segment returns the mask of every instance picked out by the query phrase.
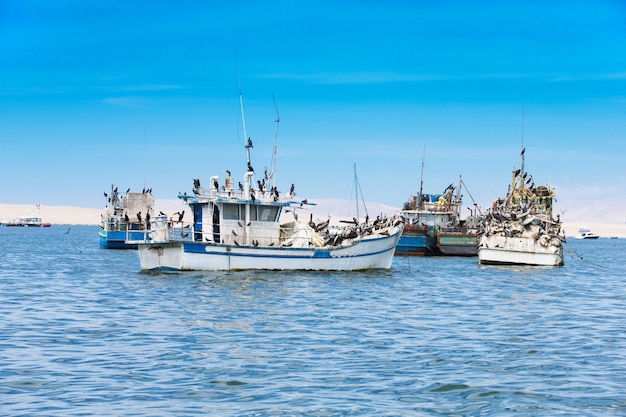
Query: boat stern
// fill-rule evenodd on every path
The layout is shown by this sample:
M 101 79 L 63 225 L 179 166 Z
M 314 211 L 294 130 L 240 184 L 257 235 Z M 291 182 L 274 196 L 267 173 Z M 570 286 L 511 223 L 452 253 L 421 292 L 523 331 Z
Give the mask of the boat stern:
M 173 242 L 169 243 L 153 244 L 155 243 L 139 244 L 138 249 L 140 259 L 141 269 L 151 271 L 179 271 L 184 269 L 183 260 L 183 244 L 179 242 Z

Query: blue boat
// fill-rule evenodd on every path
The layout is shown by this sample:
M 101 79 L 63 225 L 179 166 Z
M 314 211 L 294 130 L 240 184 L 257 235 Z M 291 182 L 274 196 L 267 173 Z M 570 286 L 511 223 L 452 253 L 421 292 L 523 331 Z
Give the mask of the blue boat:
M 482 215 L 478 214 L 477 208 L 466 219 L 460 219 L 460 211 L 462 204 L 461 196 L 458 191 L 463 184 L 461 180 L 456 194 L 452 193 L 455 189 L 452 184 L 441 194 L 419 194 L 411 197 L 405 204 L 400 213 L 405 225 L 403 233 L 396 248 L 396 255 L 433 255 L 456 256 L 476 256 L 478 248 L 477 241 Z
M 452 195 L 453 187 L 448 187 L 443 194 L 419 194 L 411 197 L 405 204 L 400 213 L 405 224 L 403 233 L 396 248 L 396 255 L 441 255 L 437 237 L 440 228 L 458 224 L 458 211 L 460 204 Z
M 474 213 L 465 220 L 461 220 L 462 197 L 460 193 L 463 182 L 459 177 L 459 184 L 455 191 L 454 184 L 450 184 L 441 194 L 427 194 L 423 193 L 424 160 L 422 158 L 422 170 L 419 193 L 410 197 L 403 207 L 400 213 L 405 226 L 401 237 L 396 248 L 396 255 L 422 255 L 477 256 L 477 226 L 481 218 Z M 475 201 L 473 206 L 477 207 Z
M 141 192 L 130 192 L 129 188 L 125 194 L 118 192 L 118 187 L 112 186 L 110 194 L 104 193 L 107 203 L 102 216 L 99 233 L 99 243 L 101 248 L 110 249 L 137 249 L 137 244 L 127 243 L 130 242 L 143 239 L 146 229 L 149 229 L 151 216 L 153 215 L 152 210 L 154 203 L 154 197 L 149 189 Z

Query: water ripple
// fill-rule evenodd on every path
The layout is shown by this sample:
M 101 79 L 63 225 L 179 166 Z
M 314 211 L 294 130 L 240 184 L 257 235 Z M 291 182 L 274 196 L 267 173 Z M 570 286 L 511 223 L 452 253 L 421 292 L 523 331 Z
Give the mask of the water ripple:
M 75 227 L 69 235 L 54 227 L 44 230 L 0 229 L 0 387 L 3 415 L 102 415 L 371 416 L 454 415 L 595 416 L 626 415 L 626 332 L 623 325 L 626 262 L 624 258 L 626 241 L 605 239 L 567 244 L 584 258 L 567 259 L 564 268 L 481 267 L 474 258 L 395 258 L 392 270 L 351 273 L 252 272 L 140 274 L 136 251 L 106 251 L 97 248 L 97 228 Z

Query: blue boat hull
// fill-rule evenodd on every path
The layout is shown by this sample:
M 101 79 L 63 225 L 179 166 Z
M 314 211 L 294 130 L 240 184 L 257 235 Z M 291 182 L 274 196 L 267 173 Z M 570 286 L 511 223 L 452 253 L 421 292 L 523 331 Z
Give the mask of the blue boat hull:
M 424 255 L 439 255 L 440 253 L 437 245 L 437 241 L 436 237 L 425 235 L 410 235 L 402 234 L 395 251 L 396 255 L 413 255 L 417 256 Z
M 106 249 L 137 249 L 137 244 L 130 244 L 126 243 L 127 235 L 127 231 L 112 231 L 100 230 L 99 235 L 99 239 L 100 247 Z M 144 232 L 130 232 L 128 237 L 132 240 L 139 240 L 144 239 Z

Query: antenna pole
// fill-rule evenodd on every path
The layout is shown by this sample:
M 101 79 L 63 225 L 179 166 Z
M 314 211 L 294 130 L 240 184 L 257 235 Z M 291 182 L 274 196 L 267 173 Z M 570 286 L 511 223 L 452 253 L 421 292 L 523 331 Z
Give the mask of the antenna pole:
M 423 190 L 423 181 L 424 169 L 425 149 L 425 144 L 424 146 L 423 155 L 421 167 L 420 187 L 419 194 L 419 200 L 418 205 L 419 203 L 419 208 L 422 209 L 423 207 L 423 200 L 422 196 Z
M 355 189 L 356 208 L 356 212 L 357 218 L 358 220 L 360 218 L 359 213 L 359 201 L 358 190 L 359 188 L 358 183 L 358 179 L 356 169 L 356 163 L 354 163 L 353 166 L 354 171 Z
M 275 107 L 277 118 L 275 121 L 276 125 L 275 134 L 275 139 L 273 151 L 272 170 L 269 177 L 272 179 L 272 185 L 275 186 L 276 184 L 275 174 L 276 172 L 276 164 L 277 148 L 278 134 L 280 118 L 275 98 L 272 92 L 272 96 Z
M 521 187 L 521 192 L 520 199 L 524 198 L 524 191 L 525 185 L 524 181 L 525 175 L 525 160 L 524 153 L 525 155 L 524 140 L 524 104 L 523 102 L 522 109 L 522 139 L 521 162 L 521 179 L 520 183 Z
M 249 165 L 251 161 L 250 154 L 250 148 L 247 144 L 248 137 L 247 132 L 245 118 L 244 106 L 243 101 L 243 96 L 240 84 L 239 69 L 238 67 L 237 52 L 235 48 L 236 72 L 237 70 L 237 82 L 239 93 L 240 108 L 242 117 L 243 130 L 244 136 L 244 143 L 246 143 L 246 152 L 247 162 Z
M 144 185 L 143 183 L 144 189 L 147 187 L 146 183 L 147 179 L 147 126 L 144 122 Z
M 237 85 L 239 93 L 240 108 L 242 117 L 243 130 L 244 136 L 244 142 L 246 150 L 246 153 L 248 168 L 250 165 L 251 160 L 250 155 L 250 146 L 248 146 L 248 139 L 246 126 L 245 119 L 245 115 L 243 101 L 243 96 L 241 88 L 239 71 L 237 51 L 235 33 L 234 28 L 234 24 L 231 19 L 231 23 L 233 27 L 233 39 L 235 60 L 237 81 Z

